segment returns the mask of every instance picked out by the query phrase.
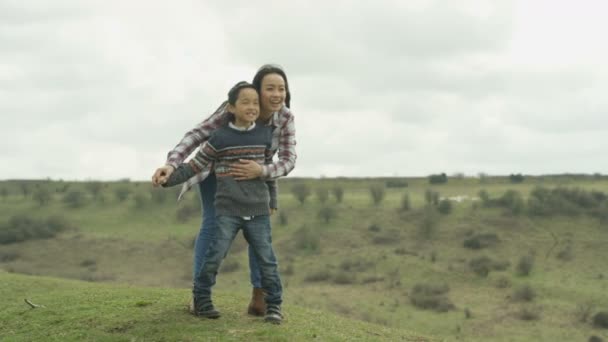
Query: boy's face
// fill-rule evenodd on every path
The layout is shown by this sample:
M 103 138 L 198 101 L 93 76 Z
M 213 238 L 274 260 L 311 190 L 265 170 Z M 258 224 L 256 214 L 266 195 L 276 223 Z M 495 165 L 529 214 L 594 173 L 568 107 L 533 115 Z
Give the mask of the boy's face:
M 267 75 L 262 79 L 261 86 L 261 102 L 262 108 L 266 111 L 275 112 L 281 109 L 286 97 L 286 88 L 284 80 L 280 74 L 272 73 Z
M 256 121 L 259 115 L 259 103 L 258 94 L 256 90 L 251 88 L 240 89 L 240 91 L 235 105 L 229 105 L 229 111 L 233 113 L 235 117 L 236 124 L 246 124 L 248 125 Z

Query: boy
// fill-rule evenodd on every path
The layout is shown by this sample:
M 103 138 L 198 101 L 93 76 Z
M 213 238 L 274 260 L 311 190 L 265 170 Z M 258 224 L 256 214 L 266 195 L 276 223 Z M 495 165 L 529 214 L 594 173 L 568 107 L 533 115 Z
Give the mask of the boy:
M 271 245 L 271 232 L 269 216 L 270 208 L 270 198 L 269 191 L 276 195 L 275 181 L 266 182 L 260 179 L 236 181 L 229 172 L 230 164 L 237 162 L 241 159 L 247 159 L 262 163 L 268 161 L 267 152 L 270 148 L 272 134 L 270 126 L 259 125 L 255 122 L 259 115 L 259 98 L 254 86 L 246 82 L 239 82 L 228 92 L 228 109 L 233 115 L 232 121 L 214 131 L 195 157 L 187 164 L 182 164 L 172 173 L 165 186 L 173 186 L 184 182 L 210 163 L 214 163 L 215 172 L 217 179 L 217 190 L 215 201 L 217 220 L 217 232 L 209 247 L 201 269 L 194 281 L 193 294 L 195 315 L 210 318 L 217 318 L 221 315 L 213 306 L 211 298 L 211 288 L 215 283 L 216 274 L 229 249 L 231 244 L 239 229 L 243 229 L 244 236 L 253 249 L 260 265 L 262 276 L 262 286 L 266 293 L 265 299 L 267 306 L 265 320 L 277 324 L 281 323 L 282 286 L 278 271 L 276 258 Z

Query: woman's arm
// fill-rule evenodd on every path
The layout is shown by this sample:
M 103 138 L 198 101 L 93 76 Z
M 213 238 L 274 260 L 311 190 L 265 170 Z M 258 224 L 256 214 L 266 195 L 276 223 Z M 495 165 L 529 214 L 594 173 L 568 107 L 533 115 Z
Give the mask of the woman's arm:
M 156 186 L 164 184 L 173 172 L 196 148 L 209 139 L 212 132 L 224 123 L 225 118 L 226 102 L 224 102 L 211 116 L 186 133 L 180 142 L 168 153 L 165 165 L 157 168 L 152 177 L 152 184 Z
M 295 166 L 297 156 L 295 148 L 296 143 L 294 117 L 288 108 L 278 115 L 284 116 L 280 119 L 281 125 L 275 129 L 280 129 L 278 145 L 278 153 L 279 159 L 275 162 L 266 165 L 262 165 L 250 160 L 239 160 L 240 164 L 234 164 L 231 168 L 231 172 L 236 180 L 243 180 L 259 178 L 266 179 L 275 179 L 279 177 L 286 176 Z

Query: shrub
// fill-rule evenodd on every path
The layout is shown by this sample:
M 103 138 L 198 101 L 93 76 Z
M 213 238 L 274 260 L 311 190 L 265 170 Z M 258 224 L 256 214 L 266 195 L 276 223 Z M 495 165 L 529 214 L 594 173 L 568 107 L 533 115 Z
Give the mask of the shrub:
M 443 184 L 447 183 L 448 179 L 447 175 L 444 173 L 440 173 L 442 174 L 434 174 L 429 176 L 429 183 L 432 184 Z
M 336 199 L 337 203 L 341 203 L 343 199 L 343 197 L 344 191 L 342 186 L 337 185 L 332 188 L 334 196 Z
M 498 237 L 495 233 L 479 233 L 481 234 L 476 234 L 464 240 L 463 244 L 464 248 L 475 249 L 475 250 L 489 247 L 496 245 L 500 241 Z
M 438 207 L 438 211 L 442 214 L 447 215 L 452 212 L 452 205 L 451 201 L 447 199 L 442 199 L 444 200 L 439 201 Z
M 593 335 L 588 339 L 588 342 L 602 342 L 605 341 L 601 338 L 597 336 Z
M 120 186 L 114 190 L 114 193 L 119 202 L 123 202 L 128 198 L 131 193 L 131 189 L 130 189 L 125 186 Z
M 26 197 L 31 193 L 31 189 L 30 185 L 25 181 L 21 181 L 23 182 L 19 182 L 19 186 L 22 193 L 24 197 Z
M 329 196 L 329 192 L 327 188 L 323 187 L 320 187 L 316 189 L 316 194 L 318 199 L 321 204 L 325 204 Z
M 33 196 L 34 200 L 37 201 L 40 206 L 43 206 L 47 204 L 51 201 L 52 197 L 51 198 L 51 193 L 47 187 L 40 187 L 34 191 Z
M 305 200 L 309 197 L 310 193 L 310 188 L 304 183 L 299 183 L 292 186 L 291 191 L 295 198 L 299 201 L 301 205 L 304 204 Z
M 166 189 L 157 188 L 153 188 L 150 190 L 150 194 L 151 200 L 155 203 L 160 204 L 164 204 L 169 196 L 170 192 L 166 191 L 164 190 Z
M 318 213 L 318 217 L 326 223 L 329 223 L 332 219 L 336 217 L 337 213 L 335 209 L 332 207 L 325 206 L 321 208 L 320 209 Z
M 511 280 L 508 278 L 504 276 L 502 276 L 498 278 L 495 283 L 496 287 L 502 289 L 511 287 Z
M 418 229 L 419 235 L 423 238 L 427 239 L 431 238 L 434 234 L 438 227 L 438 217 L 437 212 L 435 208 L 427 205 L 423 211 L 423 216 L 421 221 L 419 224 Z
M 448 298 L 447 295 L 449 288 L 447 284 L 416 284 L 410 292 L 410 300 L 413 305 L 419 308 L 433 310 L 439 312 L 446 312 L 454 308 L 454 306 Z
M 233 272 L 239 269 L 240 267 L 240 263 L 236 260 L 227 260 L 221 264 L 220 272 L 224 273 L 228 273 Z
M 596 313 L 593 318 L 593 325 L 598 328 L 601 328 L 608 329 L 608 311 L 603 311 Z
M 528 285 L 523 285 L 519 287 L 513 292 L 512 299 L 514 301 L 519 301 L 528 302 L 532 301 L 536 297 L 536 293 L 532 287 Z
M 303 225 L 295 232 L 293 236 L 293 240 L 295 243 L 295 249 L 301 250 L 315 252 L 320 249 L 320 235 L 316 232 L 309 228 L 305 225 Z
M 385 189 L 383 185 L 377 184 L 375 184 L 370 186 L 369 191 L 370 189 L 370 195 L 372 199 L 374 205 L 379 205 L 382 201 L 384 199 L 385 193 Z
M 519 174 L 510 174 L 509 176 L 509 180 L 513 183 L 521 183 L 524 181 L 524 177 L 521 173 Z
M 498 201 L 498 205 L 505 208 L 509 210 L 512 215 L 518 215 L 522 213 L 525 207 L 525 204 L 522 196 L 519 192 L 512 190 L 507 190 Z
M 404 193 L 401 199 L 401 205 L 400 207 L 401 211 L 409 211 L 411 208 L 410 198 L 408 193 Z
M 330 272 L 326 269 L 319 269 L 308 274 L 304 277 L 304 281 L 309 282 L 315 282 L 328 281 L 331 277 L 331 276 Z
M 288 224 L 288 216 L 286 212 L 287 211 L 282 210 L 282 211 L 280 210 L 278 215 L 279 223 L 280 225 L 284 226 Z
M 339 285 L 346 285 L 356 283 L 356 277 L 354 273 L 348 272 L 339 272 L 332 277 L 332 282 Z
M 97 181 L 92 181 L 94 182 L 89 182 L 85 184 L 86 189 L 90 192 L 93 199 L 96 200 L 97 200 L 100 193 L 102 189 L 103 185 L 102 183 Z
M 485 277 L 487 277 L 492 268 L 492 260 L 488 257 L 482 256 L 484 257 L 473 258 L 475 259 L 470 260 L 469 265 L 470 269 L 475 273 L 480 276 Z
M 0 251 L 0 262 L 10 262 L 15 260 L 19 258 L 20 256 L 21 255 L 17 252 L 13 251 Z
M 7 196 L 8 198 L 9 193 L 7 188 L 3 187 L 4 188 L 0 189 L 0 194 L 3 198 L 3 200 L 6 200 Z
M 524 255 L 526 256 L 522 256 L 518 262 L 517 267 L 516 265 L 517 274 L 521 276 L 527 276 L 531 273 L 534 263 L 534 257 L 529 255 Z
M 381 231 L 381 227 L 377 224 L 373 223 L 375 224 L 371 224 L 368 228 L 368 230 L 373 232 L 377 232 Z
M 85 196 L 83 192 L 76 190 L 70 190 L 64 195 L 63 200 L 63 201 L 68 207 L 73 208 L 79 208 L 84 206 L 86 202 Z
M 61 232 L 72 227 L 66 220 L 61 217 L 55 216 L 51 216 L 44 220 L 38 220 L 22 214 L 11 216 L 9 221 L 1 225 L 0 226 L 0 244 L 7 244 L 36 239 L 44 239 L 53 237 L 60 232 Z
M 408 182 L 404 180 L 400 179 L 391 179 L 386 181 L 386 188 L 399 188 L 408 187 Z
M 177 211 L 176 212 L 176 220 L 180 223 L 184 223 L 188 221 L 193 218 L 198 216 L 200 212 L 200 207 L 192 203 L 188 203 L 178 207 Z
M 533 308 L 526 307 L 522 308 L 517 312 L 516 317 L 520 319 L 520 320 L 529 321 L 536 320 L 540 319 L 540 309 L 536 308 Z
M 148 197 L 143 194 L 139 192 L 136 192 L 133 198 L 135 207 L 137 209 L 144 209 L 147 205 L 149 201 Z

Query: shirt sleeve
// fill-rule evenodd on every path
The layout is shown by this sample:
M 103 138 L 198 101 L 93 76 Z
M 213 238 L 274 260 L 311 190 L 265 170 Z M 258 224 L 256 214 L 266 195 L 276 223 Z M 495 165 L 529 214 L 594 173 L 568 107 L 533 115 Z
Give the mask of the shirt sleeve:
M 291 172 L 295 166 L 297 156 L 295 147 L 296 145 L 294 116 L 290 111 L 281 115 L 286 115 L 287 118 L 284 122 L 278 129 L 280 129 L 278 151 L 278 160 L 270 164 L 262 166 L 262 179 L 275 179 L 279 177 L 285 176 Z
M 278 205 L 277 192 L 278 187 L 277 180 L 276 181 L 275 179 L 266 181 L 268 188 L 270 197 L 270 201 L 269 206 L 272 209 L 278 209 Z
M 179 143 L 169 152 L 168 152 L 166 164 L 172 166 L 177 169 L 180 164 L 199 146 L 209 139 L 211 133 L 225 122 L 227 113 L 226 114 L 227 102 L 224 102 L 210 117 L 197 125 L 191 130 L 187 132 Z

